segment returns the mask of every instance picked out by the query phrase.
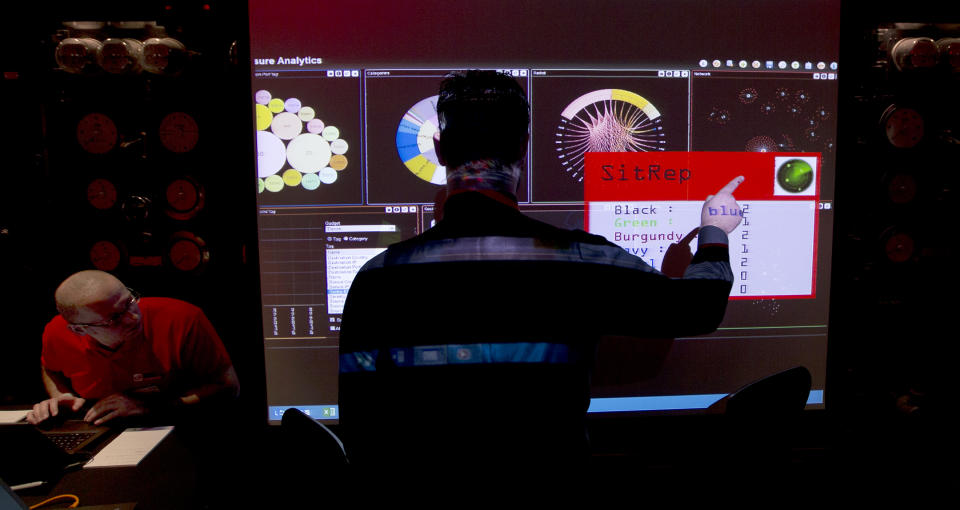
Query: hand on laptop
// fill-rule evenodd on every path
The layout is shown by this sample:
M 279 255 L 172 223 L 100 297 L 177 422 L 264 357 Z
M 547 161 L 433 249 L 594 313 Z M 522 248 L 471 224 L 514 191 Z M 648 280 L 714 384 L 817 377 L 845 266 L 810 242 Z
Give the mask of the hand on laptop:
M 40 423 L 49 418 L 57 416 L 60 412 L 60 408 L 63 407 L 65 412 L 68 408 L 71 412 L 75 412 L 82 408 L 86 401 L 84 398 L 78 397 L 70 393 L 64 393 L 57 397 L 51 398 L 34 405 L 33 409 L 27 413 L 26 419 L 30 423 L 35 425 Z
M 84 420 L 99 425 L 116 418 L 141 415 L 145 414 L 147 410 L 143 403 L 137 400 L 122 394 L 118 393 L 104 398 L 95 403 L 86 414 Z

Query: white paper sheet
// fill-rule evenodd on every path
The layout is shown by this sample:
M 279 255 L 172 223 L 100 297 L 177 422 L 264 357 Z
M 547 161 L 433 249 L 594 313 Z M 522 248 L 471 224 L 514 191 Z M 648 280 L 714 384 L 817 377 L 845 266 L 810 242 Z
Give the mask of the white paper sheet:
M 0 410 L 0 423 L 15 423 L 20 421 L 25 417 L 29 410 Z
M 173 430 L 173 425 L 163 427 L 137 428 L 128 428 L 106 446 L 84 465 L 85 468 L 128 466 L 137 466 L 143 458 Z

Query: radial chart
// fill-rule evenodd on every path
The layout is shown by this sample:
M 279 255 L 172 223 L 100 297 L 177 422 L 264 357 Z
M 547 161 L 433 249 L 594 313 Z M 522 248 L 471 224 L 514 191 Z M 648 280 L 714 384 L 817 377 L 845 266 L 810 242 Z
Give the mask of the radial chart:
M 340 137 L 340 130 L 335 126 L 326 124 L 316 116 L 314 108 L 303 105 L 299 99 L 291 97 L 285 100 L 273 97 L 268 90 L 258 90 L 255 95 L 259 191 L 278 192 L 286 188 L 299 186 L 307 190 L 316 190 L 323 184 L 332 184 L 337 180 L 339 172 L 347 168 L 347 157 L 348 143 Z
M 665 150 L 666 141 L 660 112 L 645 98 L 633 92 L 620 89 L 603 89 L 584 94 L 572 102 L 563 110 L 556 134 L 557 151 L 559 160 L 565 171 L 573 179 L 582 183 L 584 156 L 585 152 L 633 152 Z
M 446 168 L 440 164 L 435 151 L 433 140 L 434 134 L 440 129 L 436 109 L 438 96 L 434 95 L 418 102 L 405 113 L 398 126 L 396 137 L 396 144 L 399 156 L 408 170 L 422 180 L 439 185 L 446 185 Z

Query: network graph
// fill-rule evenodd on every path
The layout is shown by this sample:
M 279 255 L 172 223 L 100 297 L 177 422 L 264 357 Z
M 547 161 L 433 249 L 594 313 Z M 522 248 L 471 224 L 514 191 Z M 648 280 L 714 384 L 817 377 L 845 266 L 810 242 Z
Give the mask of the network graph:
M 720 82 L 709 82 L 709 86 L 695 87 L 693 107 L 696 113 L 694 117 L 694 147 L 706 150 L 743 150 L 749 152 L 819 152 L 828 155 L 834 151 L 835 143 L 833 136 L 836 129 L 832 104 L 836 102 L 835 93 L 828 81 L 812 81 L 801 84 L 795 80 L 771 79 L 761 81 L 745 79 Z

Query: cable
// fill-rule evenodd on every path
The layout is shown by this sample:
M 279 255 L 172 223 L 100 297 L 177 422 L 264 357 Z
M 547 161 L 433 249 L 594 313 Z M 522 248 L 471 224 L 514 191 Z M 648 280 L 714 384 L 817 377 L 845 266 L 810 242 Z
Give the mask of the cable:
M 79 497 L 75 495 L 71 494 L 63 494 L 61 495 L 54 496 L 34 505 L 30 506 L 28 510 L 33 510 L 41 507 L 48 504 L 61 499 L 73 499 L 73 502 L 65 508 L 76 508 L 79 504 Z

